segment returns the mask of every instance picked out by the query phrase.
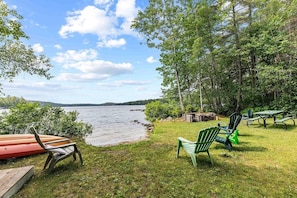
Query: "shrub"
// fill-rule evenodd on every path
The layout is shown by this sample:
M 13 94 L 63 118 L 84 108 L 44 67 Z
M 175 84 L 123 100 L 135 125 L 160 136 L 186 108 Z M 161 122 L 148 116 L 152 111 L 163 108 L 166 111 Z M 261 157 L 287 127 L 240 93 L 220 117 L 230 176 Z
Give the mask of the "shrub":
M 181 115 L 181 111 L 179 106 L 173 102 L 167 103 L 163 103 L 159 101 L 155 101 L 147 104 L 146 105 L 145 111 L 146 119 L 151 122 L 153 122 L 160 119 L 165 119 L 168 117 L 173 117 L 175 118 L 180 116 Z
M 0 116 L 0 134 L 16 134 L 27 133 L 28 127 L 34 125 L 38 130 L 42 134 L 46 134 L 64 136 L 70 136 L 83 137 L 87 134 L 90 134 L 92 131 L 92 125 L 84 123 L 80 121 L 77 121 L 78 113 L 77 111 L 67 112 L 60 107 L 42 106 L 38 103 L 28 103 L 24 102 L 20 103 L 9 109 L 9 111 L 4 113 Z

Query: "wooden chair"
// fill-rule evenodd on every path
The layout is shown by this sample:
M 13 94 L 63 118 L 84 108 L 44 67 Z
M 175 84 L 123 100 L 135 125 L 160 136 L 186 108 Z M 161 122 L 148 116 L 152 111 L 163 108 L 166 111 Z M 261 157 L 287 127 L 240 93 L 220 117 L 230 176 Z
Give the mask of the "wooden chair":
M 60 139 L 62 140 L 57 140 L 43 143 L 40 138 L 39 135 L 34 127 L 32 127 L 35 137 L 36 140 L 41 147 L 46 150 L 48 154 L 49 154 L 44 166 L 44 169 L 46 169 L 48 165 L 48 171 L 51 172 L 56 164 L 60 161 L 67 158 L 71 156 L 73 156 L 74 160 L 76 160 L 76 154 L 78 154 L 81 164 L 83 164 L 83 160 L 80 152 L 75 142 L 71 142 L 70 139 L 66 138 Z
M 230 120 L 228 126 L 220 126 L 219 124 L 220 131 L 222 131 L 224 132 L 220 132 L 218 135 L 215 139 L 215 141 L 220 143 L 224 144 L 226 148 L 230 151 L 232 150 L 232 144 L 229 138 L 237 129 L 237 127 L 239 124 L 242 118 L 242 115 L 236 112 L 230 115 Z M 237 134 L 234 135 L 238 135 L 238 131 L 237 130 Z M 221 136 L 224 135 L 224 137 Z
M 177 157 L 176 155 L 177 159 L 179 156 L 180 148 L 182 147 L 190 156 L 194 167 L 197 167 L 196 154 L 200 153 L 201 152 L 207 152 L 209 158 L 212 164 L 213 164 L 213 161 L 211 157 L 209 152 L 209 148 L 214 141 L 216 137 L 220 130 L 218 127 L 211 127 L 202 130 L 198 133 L 198 137 L 196 141 L 194 142 L 192 142 L 184 138 L 180 137 L 178 138 Z

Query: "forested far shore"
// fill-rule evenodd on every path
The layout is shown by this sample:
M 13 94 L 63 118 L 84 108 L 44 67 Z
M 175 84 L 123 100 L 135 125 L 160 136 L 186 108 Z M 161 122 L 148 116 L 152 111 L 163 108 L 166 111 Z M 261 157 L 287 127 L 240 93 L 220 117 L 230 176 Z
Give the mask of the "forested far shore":
M 43 106 L 48 105 L 56 107 L 62 107 L 81 106 L 104 106 L 123 105 L 145 105 L 148 103 L 159 100 L 160 99 L 156 99 L 140 100 L 132 101 L 120 103 L 108 102 L 99 104 L 93 103 L 84 103 L 68 104 L 58 103 L 42 101 L 37 101 L 27 100 L 21 97 L 21 98 L 13 96 L 9 96 L 5 97 L 0 97 L 0 108 L 8 108 L 16 105 L 17 104 L 24 102 L 34 102 L 38 103 Z

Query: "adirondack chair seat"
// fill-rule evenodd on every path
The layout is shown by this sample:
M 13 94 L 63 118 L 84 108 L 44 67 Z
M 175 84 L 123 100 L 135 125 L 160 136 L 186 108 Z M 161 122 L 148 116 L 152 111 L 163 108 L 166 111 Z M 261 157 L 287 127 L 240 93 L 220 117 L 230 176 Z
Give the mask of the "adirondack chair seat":
M 230 151 L 232 150 L 232 147 L 233 149 L 232 143 L 234 144 L 238 144 L 239 140 L 238 142 L 238 130 L 235 131 L 235 132 L 231 134 L 225 133 L 219 133 L 219 134 L 215 139 L 216 142 L 224 144 L 226 148 Z M 225 134 L 225 137 L 219 136 L 221 134 Z
M 39 135 L 34 127 L 30 127 L 33 129 L 35 137 L 36 140 L 41 147 L 47 151 L 48 155 L 43 169 L 46 169 L 48 166 L 48 171 L 51 172 L 56 164 L 60 161 L 69 157 L 73 156 L 73 159 L 76 160 L 76 154 L 78 154 L 80 161 L 81 164 L 83 164 L 83 160 L 80 152 L 75 142 L 71 142 L 70 139 L 66 138 L 64 139 L 47 142 L 43 143 L 40 138 Z M 57 144 L 59 142 L 65 142 L 61 145 L 55 146 L 53 146 L 53 144 Z M 64 143 L 67 142 L 69 143 Z
M 212 127 L 208 128 L 201 130 L 198 134 L 197 140 L 194 142 L 188 140 L 182 137 L 178 137 L 177 156 L 176 154 L 177 159 L 179 157 L 180 149 L 180 148 L 184 148 L 184 149 L 190 156 L 194 167 L 197 167 L 196 154 L 200 153 L 201 152 L 207 152 L 209 158 L 211 162 L 212 165 L 213 163 L 213 161 L 211 157 L 209 152 L 209 148 L 214 141 L 216 137 L 220 130 L 218 127 Z

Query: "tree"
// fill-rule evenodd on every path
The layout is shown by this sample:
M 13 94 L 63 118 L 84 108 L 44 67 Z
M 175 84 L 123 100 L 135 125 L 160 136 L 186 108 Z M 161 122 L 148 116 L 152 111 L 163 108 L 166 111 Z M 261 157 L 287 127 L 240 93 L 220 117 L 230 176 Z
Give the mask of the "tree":
M 22 26 L 20 21 L 23 17 L 14 10 L 9 9 L 5 3 L 1 0 L 0 1 L 0 71 L 0 78 L 11 81 L 19 74 L 23 72 L 27 73 L 31 75 L 37 75 L 45 77 L 49 79 L 52 77 L 49 72 L 49 71 L 52 66 L 49 59 L 44 55 L 36 55 L 31 47 L 26 47 L 22 41 L 24 39 L 29 39 L 29 37 L 25 34 L 21 28 Z
M 173 90 L 177 91 L 176 95 L 178 96 L 180 106 L 183 112 L 185 109 L 183 101 L 183 90 L 182 86 L 184 85 L 183 81 L 186 75 L 185 74 L 186 70 L 183 70 L 184 63 L 182 58 L 185 54 L 181 47 L 183 44 L 182 37 L 184 29 L 181 25 L 181 16 L 182 10 L 181 6 L 178 1 L 172 0 L 152 0 L 148 6 L 143 12 L 139 11 L 138 15 L 135 19 L 132 25 L 132 28 L 136 29 L 138 32 L 145 36 L 147 45 L 150 47 L 154 47 L 161 50 L 161 55 L 160 61 L 163 65 L 157 69 L 163 77 L 163 86 L 169 88 L 169 93 Z
M 204 110 L 202 103 L 207 105 L 208 109 L 217 113 L 229 114 L 235 111 L 239 112 L 246 108 L 259 108 L 283 109 L 289 111 L 296 109 L 297 99 L 297 38 L 297 20 L 296 16 L 297 4 L 296 0 L 212 0 L 167 0 L 151 0 L 147 8 L 137 16 L 132 27 L 140 32 L 145 37 L 149 47 L 155 47 L 160 50 L 160 61 L 162 65 L 157 69 L 163 78 L 163 93 L 165 98 L 179 101 L 180 105 L 194 106 L 200 103 L 200 110 Z

